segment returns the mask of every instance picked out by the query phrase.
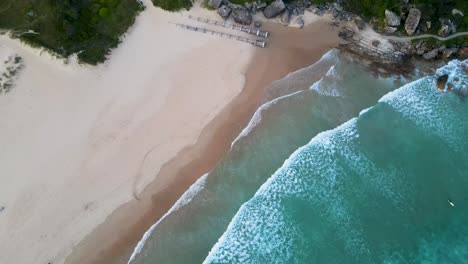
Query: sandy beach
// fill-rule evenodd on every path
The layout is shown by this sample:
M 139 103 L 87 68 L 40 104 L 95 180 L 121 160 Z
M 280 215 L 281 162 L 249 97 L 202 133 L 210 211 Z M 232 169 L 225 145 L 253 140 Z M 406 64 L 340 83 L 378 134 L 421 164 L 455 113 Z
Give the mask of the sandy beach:
M 114 50 L 106 63 L 97 67 L 78 65 L 72 60 L 68 63 L 0 35 L 0 49 L 12 50 L 22 57 L 25 65 L 12 91 L 0 95 L 0 181 L 0 205 L 6 208 L 0 212 L 0 263 L 125 263 L 142 234 L 163 215 L 195 180 L 210 170 L 229 148 L 232 141 L 247 123 L 260 102 L 268 85 L 294 71 L 314 63 L 327 51 L 339 43 L 337 35 L 326 19 L 311 19 L 308 26 L 301 30 L 288 28 L 274 23 L 265 24 L 265 29 L 272 32 L 269 47 L 264 49 L 256 48 L 248 44 L 176 28 L 173 23 L 191 23 L 186 17 L 187 13 L 168 13 L 154 7 L 146 0 L 147 9 L 142 12 L 120 46 Z M 189 14 L 205 17 L 217 17 L 215 13 L 196 7 Z

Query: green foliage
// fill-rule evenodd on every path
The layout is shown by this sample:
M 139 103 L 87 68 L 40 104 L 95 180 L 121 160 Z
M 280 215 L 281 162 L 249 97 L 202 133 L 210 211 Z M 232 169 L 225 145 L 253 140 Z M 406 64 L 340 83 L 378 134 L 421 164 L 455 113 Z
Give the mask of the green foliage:
M 190 9 L 192 6 L 192 2 L 189 0 L 152 0 L 154 5 L 159 7 L 165 10 L 172 11 L 178 11 L 184 9 Z
M 430 31 L 427 33 L 436 33 L 440 26 L 439 18 L 447 18 L 452 20 L 458 26 L 457 31 L 464 31 L 468 30 L 468 0 L 409 0 L 410 4 L 416 6 L 422 12 L 421 20 L 421 24 L 430 21 L 432 26 Z M 357 14 L 368 20 L 375 18 L 381 23 L 383 23 L 385 16 L 385 10 L 387 9 L 399 14 L 405 13 L 408 11 L 402 5 L 400 0 L 344 0 L 344 6 L 347 10 Z M 465 16 L 453 15 L 451 11 L 455 8 L 459 10 L 466 15 Z M 318 0 L 322 2 L 327 0 Z
M 60 56 L 68 56 L 77 52 L 80 62 L 95 64 L 105 61 L 107 54 L 119 44 L 121 35 L 125 33 L 134 22 L 136 16 L 144 7 L 135 0 L 39 0 L 34 1 L 28 0 L 1 0 L 0 5 L 0 28 L 10 30 L 22 40 L 34 46 L 43 47 Z M 39 34 L 24 33 L 31 30 Z

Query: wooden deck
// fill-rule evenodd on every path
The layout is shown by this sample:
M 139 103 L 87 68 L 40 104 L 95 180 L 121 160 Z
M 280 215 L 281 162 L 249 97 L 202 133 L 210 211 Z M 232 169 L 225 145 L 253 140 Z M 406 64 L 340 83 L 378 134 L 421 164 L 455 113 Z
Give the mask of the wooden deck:
M 268 38 L 269 34 L 269 32 L 260 30 L 255 28 L 246 27 L 238 25 L 228 23 L 204 18 L 196 17 L 189 15 L 188 18 L 199 22 L 212 25 L 219 26 L 236 30 L 250 34 L 266 38 Z
M 250 44 L 258 47 L 265 48 L 266 44 L 266 41 L 262 40 L 251 39 L 249 38 L 233 35 L 221 32 L 215 31 L 209 29 L 191 26 L 190 25 L 180 24 L 176 23 L 175 25 L 180 28 L 193 31 L 209 34 L 214 35 L 243 42 L 248 43 Z

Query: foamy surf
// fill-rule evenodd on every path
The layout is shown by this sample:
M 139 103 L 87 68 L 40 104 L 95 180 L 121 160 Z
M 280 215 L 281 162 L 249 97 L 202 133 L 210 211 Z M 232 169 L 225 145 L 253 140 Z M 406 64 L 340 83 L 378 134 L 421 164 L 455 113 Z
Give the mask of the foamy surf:
M 249 200 L 292 153 L 311 140 L 312 136 L 331 129 L 358 115 L 361 110 L 375 104 L 377 100 L 393 88 L 388 83 L 368 75 L 365 69 L 355 63 L 351 64 L 337 55 L 335 70 L 338 81 L 333 84 L 335 89 L 339 89 L 341 96 L 327 96 L 310 89 L 310 79 L 305 77 L 306 71 L 298 72 L 301 77 L 294 76 L 292 84 L 300 79 L 301 86 L 297 87 L 282 80 L 274 83 L 285 87 L 278 87 L 274 103 L 269 100 L 256 115 L 229 151 L 209 174 L 203 189 L 192 197 L 190 201 L 175 212 L 165 216 L 152 231 L 144 247 L 132 263 L 183 263 L 202 262 L 224 232 L 235 214 L 244 203 Z M 370 88 L 362 89 L 361 84 L 371 84 Z M 330 64 L 327 69 L 319 68 L 324 74 L 330 69 Z
M 464 173 L 468 168 L 468 143 L 463 139 L 464 131 L 468 131 L 468 109 L 465 101 L 456 95 L 438 91 L 433 76 L 416 81 L 384 96 L 375 106 L 362 111 L 359 116 L 330 131 L 319 133 L 306 145 L 297 149 L 269 179 L 261 186 L 252 199 L 243 204 L 203 263 L 283 263 L 338 262 L 351 263 L 422 262 L 439 263 L 446 259 L 463 262 L 467 253 L 468 229 L 464 223 L 468 220 L 466 211 L 448 212 L 447 195 L 450 201 L 468 199 L 466 192 L 468 181 Z M 447 70 L 462 83 L 468 80 L 467 74 L 459 71 L 463 67 L 458 64 L 454 70 Z M 446 138 L 451 138 L 456 147 L 445 144 Z M 443 135 L 439 127 L 448 127 Z M 431 107 L 438 111 L 429 111 Z
M 146 241 L 150 236 L 153 231 L 162 220 L 168 215 L 176 211 L 180 208 L 187 204 L 192 200 L 194 196 L 204 188 L 207 177 L 209 173 L 207 173 L 202 176 L 193 184 L 189 188 L 176 202 L 169 211 L 164 214 L 158 222 L 151 226 L 149 230 L 145 232 L 141 240 L 138 242 L 127 263 L 129 264 L 133 262 L 138 254 L 140 253 L 144 246 Z

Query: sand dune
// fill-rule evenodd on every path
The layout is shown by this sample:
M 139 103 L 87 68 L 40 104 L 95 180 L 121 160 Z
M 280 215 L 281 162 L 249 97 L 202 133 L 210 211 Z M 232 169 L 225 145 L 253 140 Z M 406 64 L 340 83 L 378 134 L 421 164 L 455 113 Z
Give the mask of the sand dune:
M 248 45 L 176 29 L 169 21 L 183 19 L 179 15 L 166 13 L 151 7 L 142 13 L 121 46 L 113 52 L 107 64 L 95 68 L 73 64 L 66 65 L 44 53 L 40 57 L 37 51 L 2 36 L 0 43 L 3 49 L 13 50 L 23 57 L 26 66 L 12 91 L 0 97 L 0 204 L 6 208 L 0 215 L 0 263 L 62 263 L 75 244 L 100 223 L 118 206 L 134 198 L 133 191 L 137 192 L 154 179 L 162 165 L 184 148 L 195 143 L 205 125 L 243 89 L 244 75 L 253 47 Z M 138 171 L 144 155 L 150 151 L 140 173 Z M 222 60 L 215 54 L 224 54 Z

